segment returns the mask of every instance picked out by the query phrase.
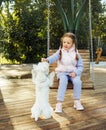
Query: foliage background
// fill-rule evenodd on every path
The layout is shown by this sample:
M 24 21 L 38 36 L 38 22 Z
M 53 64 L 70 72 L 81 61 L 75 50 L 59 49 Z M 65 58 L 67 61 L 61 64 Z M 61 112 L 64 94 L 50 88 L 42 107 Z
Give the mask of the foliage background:
M 47 0 L 1 0 L 0 3 L 0 51 L 1 57 L 6 59 L 11 63 L 36 63 L 40 61 L 41 57 L 46 57 L 47 55 L 47 23 L 48 15 L 47 4 Z M 106 3 L 102 5 L 100 1 L 102 0 L 91 0 L 92 10 L 92 32 L 93 36 L 94 58 L 96 57 L 95 54 L 95 50 L 97 46 L 103 46 L 106 41 L 106 29 L 105 25 L 106 21 L 106 17 L 105 13 L 106 9 L 105 7 Z M 58 48 L 60 44 L 60 39 L 64 32 L 63 23 L 60 14 L 57 9 L 54 0 L 50 0 L 50 49 L 58 49 Z M 89 25 L 89 7 L 87 4 L 86 6 L 82 16 L 80 19 L 80 21 L 77 35 L 78 45 L 78 49 L 90 49 Z M 75 9 L 77 10 L 78 5 L 80 6 L 83 1 L 84 0 L 74 0 L 75 4 Z M 67 1 L 69 0 L 63 1 L 65 0 L 60 0 L 63 7 L 66 12 L 67 10 Z

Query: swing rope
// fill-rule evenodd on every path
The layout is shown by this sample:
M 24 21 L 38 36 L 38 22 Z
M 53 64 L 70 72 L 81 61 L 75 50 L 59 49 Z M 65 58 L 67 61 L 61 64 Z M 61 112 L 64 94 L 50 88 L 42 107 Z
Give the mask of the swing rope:
M 91 13 L 91 0 L 89 0 L 89 28 L 90 34 L 89 32 L 90 38 L 90 44 L 91 48 L 90 46 L 91 52 L 91 77 L 94 84 L 94 78 L 95 80 L 94 75 L 94 65 L 93 56 L 94 58 L 93 53 L 93 48 L 92 35 L 92 26 Z
M 47 56 L 49 56 L 50 43 L 50 0 L 47 0 L 47 18 L 48 16 L 47 21 Z

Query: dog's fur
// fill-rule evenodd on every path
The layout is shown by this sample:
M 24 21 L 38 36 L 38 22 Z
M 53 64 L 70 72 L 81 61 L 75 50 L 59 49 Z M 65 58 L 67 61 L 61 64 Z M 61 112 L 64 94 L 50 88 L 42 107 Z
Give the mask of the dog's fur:
M 53 82 L 55 74 L 56 73 L 52 72 L 49 75 L 49 64 L 46 62 L 39 62 L 38 65 L 33 65 L 32 76 L 32 80 L 36 87 L 36 100 L 32 108 L 31 109 L 32 116 L 30 117 L 35 118 L 35 121 L 37 121 L 40 116 L 42 116 L 46 119 L 51 118 L 52 114 L 52 110 L 53 112 L 52 108 L 49 103 L 49 89 L 50 91 L 49 86 L 50 88 L 53 84 Z

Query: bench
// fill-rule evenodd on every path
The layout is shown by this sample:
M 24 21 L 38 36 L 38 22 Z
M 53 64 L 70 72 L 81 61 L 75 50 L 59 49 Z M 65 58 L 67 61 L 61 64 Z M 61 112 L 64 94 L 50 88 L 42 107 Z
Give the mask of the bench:
M 90 77 L 90 55 L 89 50 L 79 50 L 80 55 L 81 54 L 84 64 L 84 70 L 81 77 L 82 83 L 82 88 L 89 88 L 87 89 L 91 88 L 94 88 L 93 83 Z M 57 89 L 58 87 L 58 81 L 55 75 L 54 83 L 52 87 L 50 88 L 54 88 Z M 56 61 L 55 63 L 51 64 L 50 65 L 50 71 L 54 71 L 57 65 Z M 50 50 L 49 53 L 49 55 L 51 55 L 57 51 L 55 50 Z M 68 83 L 68 88 L 73 88 L 73 86 L 71 82 Z

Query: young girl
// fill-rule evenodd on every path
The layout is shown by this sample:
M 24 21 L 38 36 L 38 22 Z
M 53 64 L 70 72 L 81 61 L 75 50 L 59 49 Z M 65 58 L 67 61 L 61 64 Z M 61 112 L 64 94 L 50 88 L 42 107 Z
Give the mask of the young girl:
M 81 74 L 83 70 L 83 62 L 81 57 L 77 50 L 76 45 L 77 43 L 76 38 L 74 34 L 69 32 L 64 34 L 61 39 L 61 44 L 59 50 L 57 50 L 57 52 L 47 58 L 42 58 L 42 61 L 45 61 L 50 63 L 51 64 L 57 61 L 57 68 L 55 69 L 57 76 L 57 77 L 59 80 L 58 92 L 57 97 L 57 102 L 55 112 L 62 112 L 62 103 L 64 100 L 64 98 L 68 83 L 69 80 L 71 80 L 73 84 L 74 96 L 74 108 L 77 110 L 83 110 L 84 108 L 81 103 L 80 100 L 82 84 L 82 81 L 80 80 Z

